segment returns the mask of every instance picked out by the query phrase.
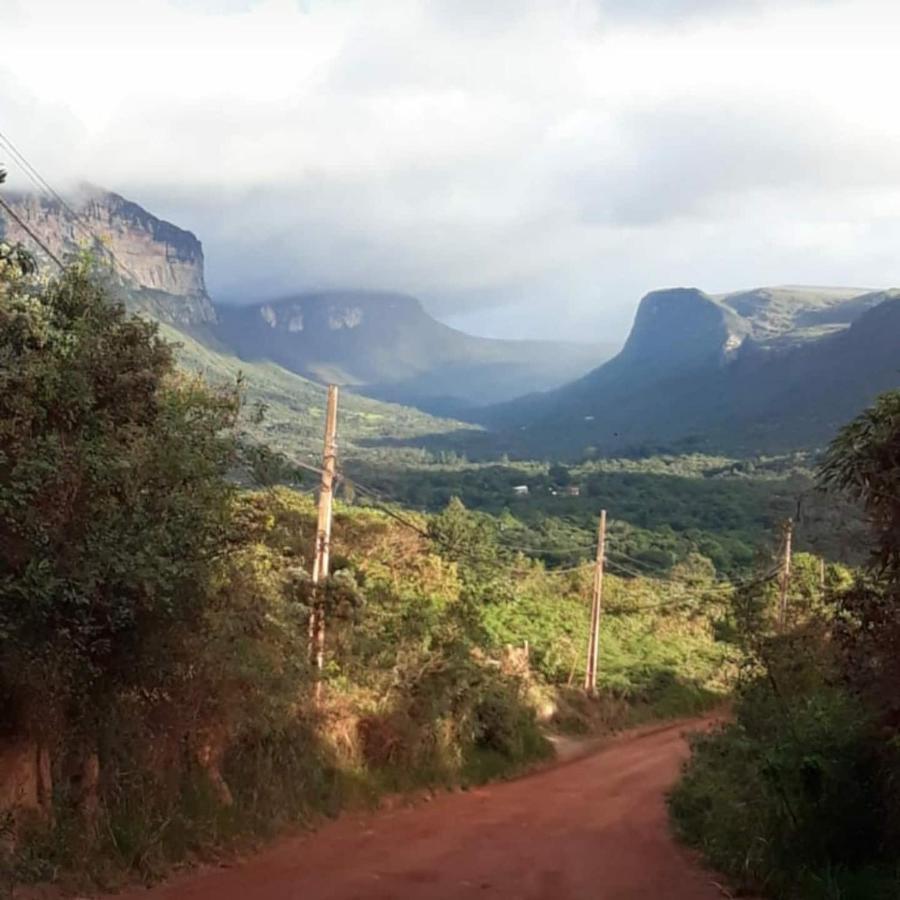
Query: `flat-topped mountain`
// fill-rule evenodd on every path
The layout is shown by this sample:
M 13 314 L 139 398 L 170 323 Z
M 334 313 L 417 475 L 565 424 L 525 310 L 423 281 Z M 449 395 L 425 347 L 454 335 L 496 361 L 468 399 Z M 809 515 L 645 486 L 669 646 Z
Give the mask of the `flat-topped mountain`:
M 138 205 L 112 192 L 84 186 L 64 206 L 55 198 L 29 193 L 7 193 L 5 197 L 18 216 L 38 234 L 55 256 L 64 258 L 83 249 L 91 250 L 101 260 L 112 254 L 120 265 L 116 270 L 129 293 L 132 305 L 164 321 L 178 325 L 208 324 L 215 320 L 215 313 L 204 282 L 204 262 L 201 242 L 191 233 L 154 216 Z M 0 212 L 0 238 L 25 244 L 41 256 L 21 227 Z M 94 234 L 102 245 L 97 248 Z
M 399 293 L 352 291 L 306 294 L 245 306 L 214 306 L 205 286 L 203 250 L 200 241 L 191 233 L 153 215 L 139 205 L 112 192 L 86 186 L 65 202 L 35 194 L 4 194 L 18 216 L 35 231 L 58 258 L 89 248 L 101 260 L 115 257 L 117 274 L 130 307 L 183 330 L 219 353 L 234 354 L 243 360 L 276 364 L 312 380 L 347 385 L 368 396 L 446 414 L 554 387 L 581 375 L 614 352 L 614 346 L 535 341 L 495 340 L 468 335 L 432 319 L 417 299 Z M 0 237 L 36 249 L 23 229 L 0 214 Z
M 610 352 L 597 345 L 554 342 L 498 340 L 472 336 L 440 323 L 429 315 L 416 298 L 403 294 L 366 291 L 335 291 L 299 295 L 250 306 L 219 306 L 215 335 L 245 360 L 271 360 L 294 372 L 316 380 L 349 385 L 372 397 L 414 405 L 433 411 L 454 412 L 562 384 L 584 372 Z
M 717 298 L 725 305 L 734 310 L 747 323 L 749 334 L 757 343 L 769 346 L 788 346 L 819 338 L 847 327 L 863 312 L 880 302 L 880 293 L 857 288 L 837 288 L 786 286 L 730 293 Z
M 697 289 L 679 288 L 651 292 L 644 297 L 639 306 L 631 332 L 619 357 L 630 364 L 654 371 L 664 371 L 695 368 L 713 362 L 720 362 L 736 351 L 750 331 L 748 322 L 726 305 Z
M 524 455 L 551 453 L 578 457 L 586 452 L 621 453 L 656 446 L 682 446 L 752 452 L 819 446 L 831 438 L 838 427 L 868 404 L 879 392 L 900 386 L 900 290 L 855 293 L 851 290 L 770 288 L 715 297 L 695 289 L 681 288 L 650 293 L 641 301 L 629 339 L 618 356 L 564 387 L 484 410 L 480 419 L 505 434 L 513 450 Z

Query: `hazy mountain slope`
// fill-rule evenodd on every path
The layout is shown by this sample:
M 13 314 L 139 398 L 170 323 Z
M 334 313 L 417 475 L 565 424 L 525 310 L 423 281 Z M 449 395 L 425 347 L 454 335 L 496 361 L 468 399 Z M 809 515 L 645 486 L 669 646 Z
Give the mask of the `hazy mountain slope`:
M 504 400 L 525 393 L 559 385 L 586 371 L 611 352 L 599 346 L 537 341 L 508 341 L 474 337 L 440 323 L 427 314 L 417 299 L 405 295 L 379 292 L 349 291 L 299 295 L 276 302 L 251 306 L 219 307 L 215 335 L 246 360 L 273 360 L 284 367 L 315 380 L 355 385 L 368 395 L 430 409 L 453 410 Z
M 642 444 L 681 444 L 753 452 L 820 445 L 879 392 L 900 385 L 900 291 L 879 292 L 793 310 L 791 319 L 802 332 L 811 317 L 830 318 L 839 328 L 816 337 L 784 326 L 773 341 L 774 328 L 764 321 L 758 304 L 749 305 L 750 297 L 714 298 L 696 290 L 679 289 L 650 293 L 640 304 L 634 327 L 622 353 L 569 386 L 487 410 L 483 421 L 507 434 L 517 453 L 579 455 L 589 446 L 608 453 L 631 451 Z M 763 312 L 769 317 L 772 306 L 764 301 Z
M 271 362 L 249 362 L 240 360 L 232 354 L 220 351 L 171 326 L 162 324 L 161 328 L 165 336 L 179 345 L 178 357 L 183 369 L 201 374 L 212 383 L 233 383 L 239 373 L 243 379 L 247 409 L 242 427 L 254 438 L 296 460 L 316 460 L 320 457 L 325 414 L 325 388 Z M 475 427 L 451 420 L 441 419 L 415 409 L 387 403 L 343 391 L 339 403 L 339 437 L 342 456 L 370 456 L 387 451 L 369 448 L 387 440 L 413 442 L 420 436 L 462 431 Z M 254 414 L 257 404 L 263 404 L 264 414 L 258 422 Z
M 242 362 L 214 333 L 216 313 L 205 287 L 203 251 L 200 241 L 191 233 L 162 220 L 116 194 L 90 188 L 67 202 L 78 213 L 78 220 L 58 201 L 29 194 L 4 194 L 19 216 L 37 233 L 57 257 L 64 258 L 87 247 L 101 260 L 109 261 L 108 247 L 116 257 L 122 294 L 129 308 L 159 320 L 164 335 L 180 345 L 179 356 L 184 368 L 202 372 L 209 380 L 233 382 L 241 372 L 249 408 L 261 402 L 266 410 L 261 422 L 246 416 L 245 429 L 293 458 L 320 455 L 324 417 L 324 388 L 271 362 Z M 341 452 L 384 452 L 362 450 L 365 444 L 387 438 L 398 440 L 471 428 L 461 423 L 436 418 L 420 411 L 345 393 L 340 403 Z M 0 238 L 21 242 L 34 250 L 31 240 L 14 221 L 5 221 L 0 211 Z M 98 248 L 91 231 L 104 243 Z

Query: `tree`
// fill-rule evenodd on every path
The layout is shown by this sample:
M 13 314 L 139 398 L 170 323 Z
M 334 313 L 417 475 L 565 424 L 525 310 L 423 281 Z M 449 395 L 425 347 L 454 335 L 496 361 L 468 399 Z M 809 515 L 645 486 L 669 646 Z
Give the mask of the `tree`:
M 891 391 L 880 396 L 872 406 L 843 428 L 828 450 L 821 472 L 823 485 L 841 490 L 862 503 L 876 536 L 875 562 L 882 568 L 900 577 L 900 391 Z
M 469 511 L 457 497 L 453 497 L 441 513 L 433 517 L 429 525 L 429 535 L 442 556 L 458 564 L 461 578 L 464 588 L 462 597 L 479 603 L 510 599 L 513 593 L 506 569 L 500 562 L 509 557 L 497 540 L 496 521 L 486 515 Z
M 175 372 L 172 348 L 158 336 L 156 325 L 125 313 L 85 258 L 47 285 L 10 271 L 0 272 L 0 687 L 0 701 L 14 726 L 27 731 L 62 717 L 86 734 L 96 729 L 113 693 L 127 688 L 139 694 L 163 690 L 176 664 L 179 635 L 201 616 L 227 524 L 231 490 L 226 479 L 234 448 L 230 430 L 239 406 L 235 391 L 216 392 Z
M 852 681 L 879 708 L 883 720 L 900 731 L 900 700 L 896 688 L 900 680 L 900 390 L 881 395 L 873 405 L 842 430 L 829 448 L 821 472 L 821 480 L 825 485 L 842 491 L 862 504 L 875 536 L 871 564 L 839 598 L 838 634 L 847 656 L 846 669 Z
M 549 467 L 548 476 L 551 482 L 555 485 L 560 487 L 564 487 L 572 483 L 572 477 L 570 471 L 566 466 L 559 464 L 554 464 Z

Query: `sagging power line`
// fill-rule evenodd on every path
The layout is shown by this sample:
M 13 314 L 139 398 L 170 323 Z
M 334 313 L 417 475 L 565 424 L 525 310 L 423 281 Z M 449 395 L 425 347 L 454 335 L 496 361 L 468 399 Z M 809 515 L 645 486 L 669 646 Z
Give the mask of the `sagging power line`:
M 0 146 L 4 146 L 16 165 L 37 189 L 39 194 L 43 194 L 56 201 L 91 243 L 109 258 L 113 265 L 119 269 L 121 273 L 138 286 L 141 286 L 141 281 L 116 255 L 112 249 L 102 240 L 86 221 L 47 180 L 17 147 L 7 135 L 0 131 Z M 34 233 L 10 208 L 5 202 L 1 205 L 38 245 L 41 249 L 58 267 L 63 268 L 62 262 L 50 251 L 45 242 L 38 238 Z
M 49 248 L 44 242 L 1 196 L 0 198 L 0 206 L 19 226 L 49 258 L 62 272 L 64 265 Z

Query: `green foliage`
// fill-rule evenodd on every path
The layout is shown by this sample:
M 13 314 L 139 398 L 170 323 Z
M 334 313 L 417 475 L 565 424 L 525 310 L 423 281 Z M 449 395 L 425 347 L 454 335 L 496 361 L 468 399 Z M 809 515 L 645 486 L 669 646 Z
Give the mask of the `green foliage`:
M 510 770 L 548 752 L 519 674 L 505 671 L 479 647 L 481 580 L 496 557 L 469 558 L 480 544 L 466 539 L 488 525 L 460 510 L 434 526 L 457 564 L 436 554 L 421 536 L 370 510 L 336 510 L 332 576 L 320 587 L 328 624 L 325 704 L 313 708 L 307 639 L 313 593 L 308 575 L 316 518 L 312 498 L 288 490 L 240 491 L 232 477 L 252 473 L 264 482 L 281 478 L 283 459 L 238 442 L 240 383 L 219 391 L 177 372 L 172 348 L 149 322 L 126 315 L 85 259 L 45 285 L 23 269 L 5 269 L 0 284 L 0 696 L 5 728 L 51 756 L 54 780 L 54 814 L 14 860 L 16 874 L 37 877 L 76 865 L 103 881 L 108 867 L 158 872 L 197 846 L 221 844 L 371 798 L 401 772 L 403 785 L 475 780 Z M 79 776 L 94 759 L 101 775 L 94 789 Z
M 608 574 L 604 581 L 604 604 L 599 653 L 599 685 L 604 694 L 628 705 L 631 717 L 683 715 L 709 708 L 726 695 L 735 672 L 736 650 L 731 644 L 717 640 L 715 623 L 724 612 L 720 592 L 708 593 L 709 582 L 691 580 L 687 570 L 678 572 L 679 580 L 665 581 L 649 578 L 627 579 Z M 514 600 L 486 607 L 483 624 L 493 647 L 528 645 L 532 667 L 549 683 L 559 685 L 580 684 L 588 640 L 591 570 L 589 566 L 558 577 L 534 563 L 519 570 Z
M 664 574 L 675 563 L 696 552 L 710 559 L 721 574 L 737 575 L 753 568 L 758 548 L 768 542 L 780 522 L 800 510 L 803 528 L 798 528 L 797 549 L 844 562 L 861 561 L 865 535 L 856 507 L 845 501 L 816 492 L 811 460 L 803 455 L 742 460 L 689 454 L 638 459 L 607 459 L 590 461 L 567 468 L 532 462 L 498 465 L 455 463 L 404 464 L 353 460 L 348 464 L 360 479 L 407 505 L 431 511 L 441 510 L 456 496 L 471 511 L 489 513 L 498 518 L 504 544 L 527 547 L 529 554 L 543 559 L 548 565 L 566 567 L 592 557 L 596 540 L 596 515 L 602 506 L 610 511 L 610 559 L 613 566 L 635 567 L 628 557 L 646 565 L 638 568 Z M 565 470 L 572 486 L 580 488 L 580 496 L 569 495 L 555 482 Z M 528 497 L 514 496 L 514 485 L 528 485 Z
M 84 261 L 40 292 L 9 282 L 0 302 L 0 544 L 4 552 L 0 582 L 0 682 L 4 696 L 17 698 L 13 712 L 27 731 L 58 716 L 69 717 L 89 731 L 112 691 L 126 684 L 141 692 L 157 690 L 170 674 L 153 648 L 202 614 L 206 590 L 224 534 L 230 491 L 224 479 L 233 447 L 225 432 L 238 409 L 235 393 L 212 393 L 200 383 L 175 376 L 170 348 L 158 338 L 154 325 L 128 316 L 109 301 Z
M 822 482 L 860 499 L 872 524 L 874 548 L 871 567 L 851 579 L 846 571 L 832 565 L 825 571 L 825 596 L 816 579 L 814 559 L 796 557 L 785 623 L 774 614 L 774 588 L 761 582 L 738 594 L 734 617 L 747 657 L 744 682 L 733 723 L 697 740 L 685 776 L 671 798 L 672 814 L 681 833 L 741 886 L 778 897 L 831 900 L 889 900 L 900 893 L 900 765 L 897 699 L 900 591 L 898 584 L 897 498 L 900 487 L 900 419 L 897 394 L 886 395 L 841 432 L 828 451 L 821 475 Z
M 841 431 L 828 450 L 821 473 L 822 483 L 840 490 L 863 502 L 868 517 L 875 531 L 876 559 L 880 566 L 900 575 L 900 390 L 884 394 L 867 410 Z
M 839 598 L 839 617 L 837 635 L 845 655 L 848 674 L 856 689 L 862 693 L 895 736 L 900 726 L 900 701 L 896 689 L 900 672 L 900 390 L 882 395 L 872 407 L 843 429 L 829 449 L 822 472 L 823 482 L 861 501 L 872 532 L 871 564 Z
M 694 740 L 691 766 L 669 801 L 680 834 L 703 851 L 709 862 L 747 888 L 780 898 L 843 898 L 847 900 L 872 900 L 896 896 L 897 881 L 876 876 L 881 867 L 890 872 L 891 854 L 885 850 L 886 805 L 890 788 L 890 774 L 876 751 L 876 734 L 866 711 L 841 689 L 822 687 L 813 693 L 786 700 L 766 689 L 764 682 L 755 682 L 744 694 L 736 710 L 736 722 Z M 863 880 L 858 872 L 869 866 L 869 875 Z M 859 881 L 866 885 L 862 891 L 853 886 Z
M 469 512 L 458 498 L 454 497 L 440 514 L 433 517 L 429 523 L 429 535 L 435 547 L 443 557 L 459 564 L 464 590 L 464 598 L 474 603 L 500 602 L 512 598 L 512 588 L 505 563 L 509 561 L 510 553 L 504 550 L 498 539 L 497 522 L 487 515 Z

